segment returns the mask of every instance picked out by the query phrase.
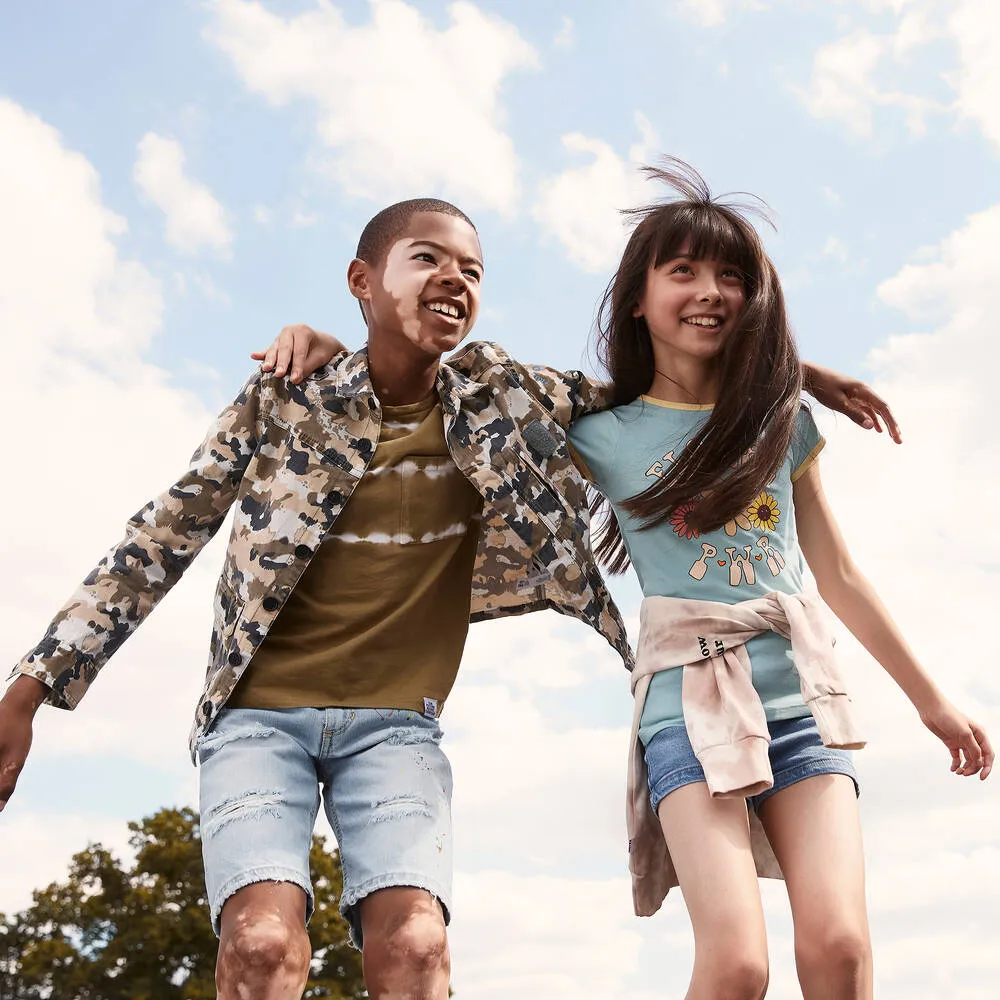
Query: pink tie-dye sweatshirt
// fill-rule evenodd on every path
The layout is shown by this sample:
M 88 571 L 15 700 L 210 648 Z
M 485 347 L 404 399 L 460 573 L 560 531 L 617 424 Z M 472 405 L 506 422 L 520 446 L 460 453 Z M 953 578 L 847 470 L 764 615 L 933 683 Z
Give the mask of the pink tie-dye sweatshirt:
M 713 796 L 744 797 L 758 794 L 773 785 L 768 755 L 769 735 L 763 708 L 752 683 L 750 662 L 744 643 L 770 629 L 790 640 L 803 698 L 815 718 L 824 745 L 852 750 L 864 746 L 853 720 L 848 697 L 834 657 L 832 636 L 827 625 L 825 608 L 816 596 L 773 591 L 766 596 L 735 604 L 654 596 L 642 601 L 636 669 L 631 673 L 635 707 L 630 746 L 627 801 L 627 825 L 635 912 L 642 917 L 657 912 L 669 889 L 679 884 L 660 826 L 650 804 L 643 748 L 637 735 L 651 676 L 662 669 L 683 668 L 682 701 L 686 729 Z M 759 876 L 783 877 L 757 816 L 750 810 L 751 842 Z

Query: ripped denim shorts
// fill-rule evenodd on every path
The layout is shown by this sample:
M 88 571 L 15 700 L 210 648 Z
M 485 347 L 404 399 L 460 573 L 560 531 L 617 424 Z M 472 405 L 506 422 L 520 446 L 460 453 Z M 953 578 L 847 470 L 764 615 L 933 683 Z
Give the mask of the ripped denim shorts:
M 340 909 L 350 925 L 353 944 L 361 946 L 360 902 L 372 891 L 393 886 L 423 887 L 439 899 L 446 923 L 450 916 L 452 875 L 451 767 L 440 745 L 441 731 L 437 721 L 413 711 L 358 708 L 305 708 L 266 710 L 235 708 L 221 711 L 211 731 L 199 741 L 201 834 L 212 925 L 218 935 L 223 904 L 238 890 L 257 881 L 283 881 L 299 885 L 307 895 L 307 920 L 314 908 L 309 866 L 310 843 L 321 799 L 340 848 L 344 879 Z

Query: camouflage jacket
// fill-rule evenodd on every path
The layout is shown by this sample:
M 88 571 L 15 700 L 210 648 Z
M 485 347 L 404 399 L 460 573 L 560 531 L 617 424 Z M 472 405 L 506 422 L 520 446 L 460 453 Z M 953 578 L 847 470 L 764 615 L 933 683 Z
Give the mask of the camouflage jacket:
M 14 669 L 42 680 L 50 688 L 48 703 L 74 709 L 104 664 L 174 584 L 235 505 L 233 528 L 216 594 L 207 674 L 191 736 L 191 745 L 208 730 L 370 463 L 379 437 L 381 412 L 368 375 L 366 349 L 339 357 L 298 386 L 258 370 L 216 421 L 181 479 L 129 519 L 125 538 L 110 550 L 51 622 L 42 640 Z M 632 668 L 633 662 L 622 621 L 590 552 L 586 488 L 570 457 L 564 432 L 572 420 L 608 404 L 605 387 L 581 374 L 519 364 L 496 345 L 478 341 L 441 365 L 437 379 L 448 446 L 458 466 L 485 499 L 482 532 L 472 586 L 471 620 L 477 621 L 549 608 L 580 618 L 599 631 Z

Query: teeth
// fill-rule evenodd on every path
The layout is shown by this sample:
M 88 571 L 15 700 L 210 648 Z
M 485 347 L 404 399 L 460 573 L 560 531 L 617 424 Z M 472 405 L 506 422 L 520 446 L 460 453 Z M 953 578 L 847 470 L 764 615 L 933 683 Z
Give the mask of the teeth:
M 441 313 L 457 319 L 459 315 L 457 307 L 451 304 L 445 303 L 430 303 L 427 307 L 429 310 Z
M 721 325 L 721 320 L 716 317 L 689 317 L 684 320 L 688 324 L 714 328 Z

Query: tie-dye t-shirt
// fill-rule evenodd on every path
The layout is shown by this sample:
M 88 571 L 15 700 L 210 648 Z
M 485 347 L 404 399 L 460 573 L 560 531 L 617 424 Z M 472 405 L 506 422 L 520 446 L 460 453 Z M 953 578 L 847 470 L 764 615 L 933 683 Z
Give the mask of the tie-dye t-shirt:
M 670 521 L 644 532 L 619 502 L 643 491 L 668 471 L 671 462 L 706 419 L 712 407 L 667 403 L 643 396 L 629 404 L 583 418 L 572 425 L 569 440 L 582 471 L 611 501 L 622 528 L 625 544 L 645 596 L 670 596 L 735 604 L 777 590 L 792 594 L 802 590 L 804 564 L 798 544 L 792 505 L 792 484 L 816 459 L 824 443 L 809 410 L 801 408 L 788 455 L 774 480 L 755 498 L 746 511 L 717 531 L 700 534 L 686 523 L 684 506 L 676 511 Z M 770 631 L 747 643 L 755 687 L 770 721 L 807 716 L 791 656 L 790 642 Z M 666 670 L 653 676 L 641 721 L 640 737 L 645 744 L 661 728 L 683 724 L 680 670 Z
M 440 707 L 454 683 L 468 630 L 473 572 L 478 543 L 483 498 L 458 469 L 446 446 L 440 401 L 435 394 L 419 403 L 383 407 L 380 435 L 372 462 L 331 532 L 297 584 L 230 700 L 231 706 L 272 708 L 345 706 L 426 710 L 424 698 Z

